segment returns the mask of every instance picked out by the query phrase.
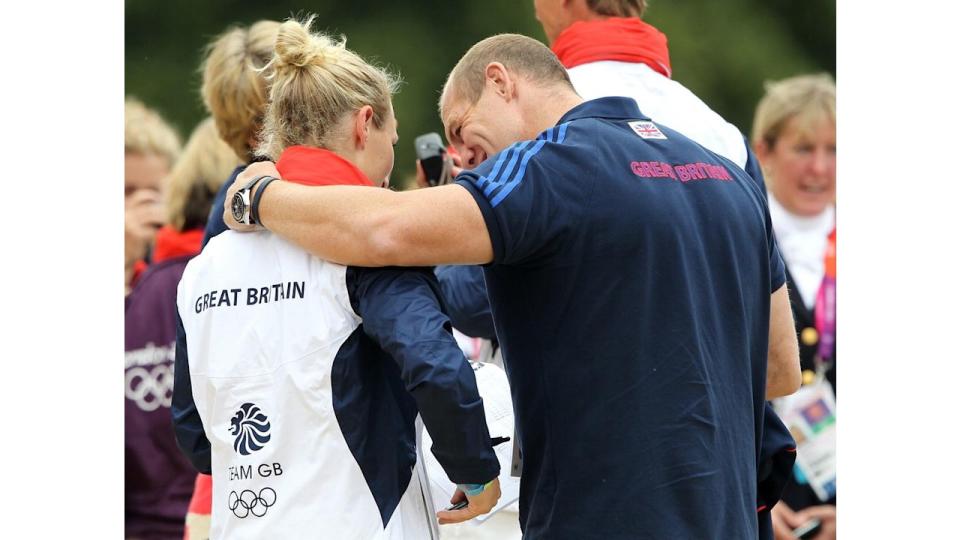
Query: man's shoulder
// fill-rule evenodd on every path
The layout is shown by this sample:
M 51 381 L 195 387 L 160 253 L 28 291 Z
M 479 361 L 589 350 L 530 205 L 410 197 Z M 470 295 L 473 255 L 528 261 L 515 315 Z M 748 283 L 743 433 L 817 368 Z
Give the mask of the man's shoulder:
M 475 186 L 488 194 L 499 186 L 519 183 L 532 172 L 542 167 L 544 163 L 568 151 L 564 146 L 567 139 L 569 123 L 565 123 L 550 128 L 541 133 L 536 138 L 516 142 L 490 157 L 473 170 L 463 171 L 459 178 L 468 180 Z

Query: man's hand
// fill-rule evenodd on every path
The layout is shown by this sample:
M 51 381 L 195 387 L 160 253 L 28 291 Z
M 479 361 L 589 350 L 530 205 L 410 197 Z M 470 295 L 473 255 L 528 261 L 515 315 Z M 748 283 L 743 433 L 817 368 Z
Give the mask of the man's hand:
M 796 528 L 802 525 L 804 521 L 799 517 L 798 513 L 794 512 L 791 508 L 781 501 L 776 504 L 771 511 L 771 515 L 775 540 L 797 540 L 792 531 Z
M 459 489 L 455 492 L 450 502 L 454 504 L 467 500 L 469 504 L 465 507 L 457 510 L 444 510 L 436 513 L 440 524 L 448 524 L 464 522 L 477 516 L 485 514 L 491 511 L 495 506 L 501 495 L 499 479 L 496 478 L 479 494 L 475 496 L 469 496 Z
M 820 531 L 811 540 L 836 540 L 836 507 L 831 505 L 819 505 L 806 508 L 796 513 L 803 523 L 813 519 L 819 519 L 821 523 Z
M 814 506 L 795 512 L 781 501 L 771 511 L 775 540 L 796 540 L 796 536 L 791 532 L 812 519 L 819 519 L 821 524 L 820 530 L 811 540 L 836 540 L 836 507 L 831 505 L 822 505 Z
M 458 154 L 449 153 L 447 157 L 451 160 L 450 171 L 451 177 L 455 179 L 463 170 L 462 164 L 462 160 Z M 420 160 L 416 160 L 416 185 L 420 188 L 424 188 L 431 187 L 428 182 Z
M 261 176 L 272 176 L 280 178 L 280 174 L 274 163 L 267 161 L 253 163 L 237 176 L 234 182 L 228 190 L 225 200 L 223 218 L 226 225 L 231 229 L 240 232 L 250 232 L 262 229 L 261 225 L 250 225 L 241 223 L 235 220 L 232 213 L 232 201 L 234 194 L 249 182 L 255 178 Z
M 416 185 L 420 188 L 424 188 L 431 187 L 428 182 L 424 171 L 422 167 L 421 160 L 417 159 L 415 162 L 416 166 Z

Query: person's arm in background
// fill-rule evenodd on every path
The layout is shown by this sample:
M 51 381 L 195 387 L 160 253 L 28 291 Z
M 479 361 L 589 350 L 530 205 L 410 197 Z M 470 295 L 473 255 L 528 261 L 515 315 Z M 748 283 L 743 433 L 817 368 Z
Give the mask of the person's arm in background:
M 792 394 L 798 390 L 802 381 L 799 356 L 799 350 L 794 322 L 786 284 L 784 284 L 776 292 L 771 295 L 771 307 L 769 335 L 766 398 L 771 399 Z
M 204 235 L 201 246 L 205 247 L 212 238 L 229 229 L 223 220 L 224 208 L 228 190 L 238 175 L 245 169 L 246 165 L 241 165 L 234 170 L 215 195 L 211 205 L 211 209 L 205 226 Z
M 206 436 L 203 425 L 192 394 L 192 385 L 190 377 L 186 337 L 182 321 L 178 311 L 177 316 L 177 333 L 174 372 L 174 386 L 171 407 L 171 411 L 177 444 L 180 449 L 198 471 L 204 474 L 211 474 L 211 445 Z
M 799 354 L 799 345 L 786 280 L 786 268 L 782 258 L 774 232 L 760 170 L 752 151 L 748 148 L 748 168 L 752 158 L 754 173 L 759 176 L 760 183 L 758 191 L 761 197 L 758 201 L 762 208 L 765 224 L 771 293 L 767 375 L 766 382 L 766 400 L 793 394 L 800 388 L 802 381 Z
M 455 329 L 468 336 L 496 341 L 496 334 L 482 269 L 473 265 L 443 265 L 435 267 L 434 272 L 440 284 L 446 310 Z M 453 147 L 448 147 L 447 152 L 451 174 L 455 178 L 464 170 L 462 160 Z M 420 160 L 416 160 L 416 183 L 419 188 L 431 188 Z
M 267 228 L 318 257 L 345 265 L 378 266 L 420 266 L 438 264 L 481 264 L 490 262 L 493 257 L 493 249 L 481 211 L 467 189 L 456 184 L 406 192 L 395 192 L 385 189 L 351 186 L 308 187 L 288 182 L 273 182 L 263 193 L 259 208 L 259 217 Z M 254 163 L 240 174 L 227 195 L 228 201 L 243 183 L 262 175 L 280 176 L 272 162 Z M 230 212 L 224 211 L 224 220 L 232 229 L 252 231 L 255 227 L 238 224 Z
M 363 318 L 363 331 L 397 362 L 405 387 L 415 399 L 424 424 L 433 440 L 432 451 L 451 481 L 459 485 L 470 484 L 487 486 L 480 494 L 468 497 L 469 505 L 454 515 L 440 516 L 448 522 L 458 522 L 489 512 L 499 498 L 499 463 L 491 443 L 484 410 L 473 371 L 452 335 L 449 321 L 442 311 L 439 286 L 434 276 L 426 269 L 383 268 L 379 269 L 350 267 L 346 278 L 353 308 Z
M 436 268 L 435 273 L 440 285 L 445 305 L 454 328 L 468 336 L 492 340 L 496 340 L 496 334 L 482 269 L 477 266 L 443 265 Z

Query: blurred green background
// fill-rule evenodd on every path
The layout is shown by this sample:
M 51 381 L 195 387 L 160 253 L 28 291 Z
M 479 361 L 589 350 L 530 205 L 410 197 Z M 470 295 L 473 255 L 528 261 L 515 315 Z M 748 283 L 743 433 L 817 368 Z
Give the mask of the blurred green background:
M 465 2 L 442 0 L 314 0 L 309 2 L 232 0 L 197 1 L 189 0 L 125 0 L 125 91 L 161 112 L 185 138 L 205 114 L 199 94 L 200 76 L 198 69 L 203 47 L 231 24 L 249 24 L 260 19 L 283 20 L 291 16 L 318 14 L 315 29 L 348 36 L 347 47 L 400 73 L 405 82 L 394 102 L 400 126 L 393 185 L 400 187 L 414 174 L 413 138 L 427 131 L 443 132 L 435 109 L 439 90 L 449 70 L 472 44 L 495 33 L 518 32 L 546 41 L 543 32 L 534 16 L 533 0 L 488 0 Z M 825 71 L 835 75 L 835 0 L 650 0 L 645 19 L 668 36 L 674 78 L 689 88 L 715 110 L 748 135 L 755 105 L 763 93 L 763 82 L 805 72 Z

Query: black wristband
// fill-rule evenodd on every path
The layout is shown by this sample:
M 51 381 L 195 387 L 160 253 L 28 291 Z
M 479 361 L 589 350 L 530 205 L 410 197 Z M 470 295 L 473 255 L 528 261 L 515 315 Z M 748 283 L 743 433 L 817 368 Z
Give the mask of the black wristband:
M 263 178 L 265 178 L 265 176 L 257 176 L 251 180 L 239 190 L 242 191 L 248 191 L 252 189 L 258 181 L 259 181 Z
M 259 204 L 263 193 L 268 185 L 272 182 L 279 179 L 271 176 L 263 177 L 263 181 L 258 185 L 251 203 L 251 207 L 250 211 L 251 221 L 256 224 L 263 225 L 259 218 Z

